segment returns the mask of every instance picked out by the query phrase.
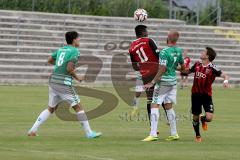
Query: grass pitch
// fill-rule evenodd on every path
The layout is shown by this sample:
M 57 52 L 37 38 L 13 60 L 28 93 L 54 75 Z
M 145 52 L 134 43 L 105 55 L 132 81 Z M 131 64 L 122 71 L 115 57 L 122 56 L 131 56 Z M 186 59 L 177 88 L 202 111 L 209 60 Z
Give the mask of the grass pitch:
M 141 142 L 140 140 L 146 137 L 149 132 L 149 125 L 144 116 L 146 114 L 145 99 L 141 99 L 140 113 L 143 115 L 141 119 L 131 119 L 127 116 L 131 109 L 127 104 L 120 100 L 118 107 L 111 112 L 99 118 L 90 121 L 91 126 L 95 130 L 104 132 L 102 138 L 91 140 L 85 139 L 83 130 L 78 122 L 66 122 L 59 119 L 54 115 L 45 123 L 41 127 L 39 131 L 40 137 L 27 137 L 26 134 L 40 112 L 47 106 L 48 100 L 48 87 L 42 86 L 0 86 L 0 159 L 3 160 L 97 160 L 157 160 L 165 159 L 174 160 L 203 160 L 201 159 L 210 160 L 224 160 L 229 159 L 234 160 L 238 160 L 240 156 L 239 148 L 240 148 L 240 122 L 239 118 L 240 110 L 240 96 L 239 98 L 240 89 L 231 89 L 215 88 L 213 99 L 215 106 L 215 114 L 214 121 L 209 124 L 209 131 L 202 133 L 203 142 L 199 144 L 194 143 L 194 135 L 191 122 L 191 118 L 189 114 L 190 104 L 190 88 L 182 90 L 178 90 L 178 103 L 175 110 L 178 115 L 178 131 L 181 139 L 178 141 L 170 142 L 163 140 L 169 135 L 169 129 L 164 118 L 159 122 L 160 139 L 155 142 Z M 100 103 L 99 100 L 91 99 L 87 97 L 81 97 L 81 101 L 84 105 L 86 111 Z M 98 88 L 116 94 L 112 88 Z M 161 110 L 162 115 L 164 110 Z

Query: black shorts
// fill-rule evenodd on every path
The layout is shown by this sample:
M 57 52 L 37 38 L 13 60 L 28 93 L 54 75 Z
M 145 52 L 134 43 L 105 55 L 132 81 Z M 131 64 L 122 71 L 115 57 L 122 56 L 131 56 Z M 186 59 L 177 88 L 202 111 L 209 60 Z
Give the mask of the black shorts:
M 212 96 L 207 95 L 209 94 L 192 93 L 191 99 L 192 103 L 192 108 L 191 106 L 192 112 L 192 114 L 196 115 L 200 115 L 202 112 L 202 107 L 203 107 L 205 112 L 215 113 L 214 112 L 214 106 L 212 100 Z
M 183 77 L 188 77 L 188 74 L 186 73 L 181 73 L 179 74 Z

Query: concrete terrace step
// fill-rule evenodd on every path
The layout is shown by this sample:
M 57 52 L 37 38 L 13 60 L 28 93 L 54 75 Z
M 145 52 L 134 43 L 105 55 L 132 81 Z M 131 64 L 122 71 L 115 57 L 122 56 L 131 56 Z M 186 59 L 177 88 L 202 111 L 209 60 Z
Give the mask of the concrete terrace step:
M 42 41 L 32 40 L 22 40 L 4 39 L 0 39 L 0 45 L 10 45 L 27 46 L 31 46 L 38 47 L 36 46 L 53 47 L 59 47 L 63 46 L 63 42 L 59 41 L 46 41 L 40 40 Z M 240 49 L 240 45 L 224 44 L 226 45 L 221 44 L 209 43 L 191 42 L 182 42 L 181 39 L 178 43 L 179 46 L 184 47 L 194 47 L 203 48 L 206 46 L 210 46 L 214 48 L 223 49 L 234 49 L 238 50 Z M 101 49 L 110 41 L 104 41 L 104 40 L 102 41 L 93 43 L 91 42 L 87 42 L 81 41 L 80 47 L 83 48 L 92 48 Z M 160 44 L 165 44 L 165 41 L 161 41 L 157 43 Z M 120 42 L 118 41 L 111 41 L 117 44 Z M 160 46 L 160 48 L 164 47 L 165 46 Z
M 28 60 L 34 59 L 39 60 L 45 60 L 52 54 L 50 53 L 39 53 L 23 52 L 1 52 L 0 50 L 0 58 L 11 59 L 16 59 L 14 58 Z M 97 57 L 105 61 L 112 58 L 114 56 L 111 54 L 98 54 L 96 53 L 94 54 L 95 51 L 83 51 L 82 53 L 81 51 L 81 56 L 79 57 L 83 58 L 86 57 L 84 58 L 91 56 Z
M 54 35 L 62 37 L 67 30 L 74 30 L 78 31 L 81 35 L 90 34 L 109 36 L 113 35 L 115 37 L 112 37 L 112 38 L 128 36 L 129 37 L 135 37 L 135 34 L 133 29 L 129 30 L 125 29 L 118 29 L 114 28 L 114 29 L 103 28 L 99 28 L 93 27 L 95 28 L 88 27 L 80 28 L 76 27 L 68 28 L 65 29 L 61 27 L 60 26 L 61 30 L 51 29 L 31 29 L 12 27 L 11 28 L 1 27 L 0 30 L 0 34 L 9 34 L 28 35 L 43 35 L 48 36 L 46 35 L 54 36 Z M 226 34 L 222 33 L 216 33 L 212 32 L 208 33 L 200 32 L 182 31 L 184 32 L 181 32 L 181 36 L 186 37 L 196 37 L 205 38 L 209 37 L 216 38 L 226 38 Z M 167 34 L 169 30 L 149 30 L 150 37 L 152 35 L 162 36 L 166 37 Z
M 37 83 L 42 82 L 47 83 L 48 77 L 54 67 L 47 64 L 47 57 L 54 51 L 63 45 L 64 41 L 64 35 L 66 30 L 77 30 L 80 34 L 81 40 L 80 49 L 82 57 L 82 61 L 91 65 L 95 65 L 100 62 L 91 59 L 91 56 L 98 57 L 103 64 L 101 71 L 97 78 L 97 83 L 111 83 L 111 70 L 112 58 L 117 54 L 123 54 L 127 55 L 128 49 L 127 42 L 124 49 L 119 48 L 120 41 L 130 41 L 135 39 L 134 28 L 138 24 L 132 17 L 128 18 L 91 16 L 85 16 L 29 12 L 11 11 L 0 10 L 0 83 L 13 82 L 26 83 L 24 82 Z M 193 62 L 198 60 L 201 52 L 207 46 L 211 46 L 217 51 L 218 55 L 214 63 L 231 76 L 231 82 L 240 83 L 240 45 L 237 38 L 227 38 L 227 32 L 234 32 L 235 36 L 240 36 L 240 28 L 201 26 L 195 26 L 185 25 L 184 21 L 150 19 L 143 23 L 147 25 L 151 37 L 160 45 L 159 48 L 165 47 L 167 33 L 171 28 L 180 31 L 181 35 L 179 42 L 179 46 L 188 50 Z M 109 42 L 114 42 L 118 47 L 112 51 L 105 51 L 103 46 Z M 132 70 L 129 58 L 126 63 L 121 62 L 121 58 L 119 58 L 119 62 L 115 62 L 121 67 L 115 72 L 123 70 L 126 64 Z M 76 70 L 80 74 L 84 74 L 88 66 L 81 66 Z M 216 82 L 222 83 L 222 80 L 217 79 Z M 94 72 L 100 68 L 95 67 Z M 85 55 L 89 57 L 84 59 Z M 192 80 L 192 75 L 189 79 Z
M 34 46 L 55 47 L 59 47 L 63 46 L 63 42 L 51 41 L 43 41 L 25 40 L 0 40 L 0 45 L 10 45 L 29 46 Z M 240 49 L 240 45 L 238 46 L 239 45 L 224 44 L 226 45 L 221 44 L 209 43 L 191 42 L 181 42 L 181 39 L 178 43 L 179 46 L 184 47 L 194 47 L 203 48 L 207 46 L 210 46 L 214 48 L 223 49 L 229 49 L 238 50 Z M 104 41 L 97 42 L 95 43 L 91 43 L 82 41 L 80 44 L 80 47 L 83 48 L 91 48 L 102 49 L 109 41 L 104 42 Z M 157 43 L 160 44 L 165 44 L 165 41 L 161 41 Z M 160 48 L 165 47 L 161 45 Z M 115 43 L 117 44 L 118 42 L 116 41 Z M 112 42 L 114 42 L 113 40 Z
M 38 46 L 34 48 L 31 47 L 33 46 L 12 46 L 0 45 L 0 51 L 7 52 L 35 52 L 40 53 L 38 52 L 45 53 L 51 53 L 57 50 L 59 48 L 57 47 L 42 47 Z M 220 54 L 227 55 L 229 53 L 231 55 L 239 55 L 239 50 L 225 49 L 219 49 L 215 48 L 215 49 L 219 55 Z M 198 54 L 204 50 L 204 48 L 199 48 L 187 47 L 183 47 L 181 48 L 186 49 L 191 53 L 196 53 Z M 103 50 L 95 49 L 90 49 L 82 48 L 84 49 L 80 49 L 80 51 L 91 51 L 93 53 L 94 50 L 94 53 L 97 53 L 97 51 L 104 51 L 98 53 L 108 54 L 112 54 L 112 52 L 107 52 L 102 49 Z M 122 53 L 126 53 L 129 51 L 125 50 L 117 50 Z
M 0 58 L 0 65 L 21 65 L 38 66 L 48 66 L 47 60 L 33 59 L 27 59 L 29 60 L 23 59 L 16 59 Z M 230 66 L 240 66 L 240 61 L 238 60 L 225 60 L 218 59 L 214 60 L 214 62 L 215 65 Z M 109 57 L 109 61 L 103 62 L 103 67 L 110 68 L 112 63 L 111 59 Z M 91 64 L 95 64 L 95 61 L 88 60 L 87 63 Z M 114 64 L 122 65 L 126 65 L 127 64 L 122 64 L 122 62 L 114 62 Z M 198 61 L 200 59 L 192 59 L 192 62 Z M 97 62 L 96 62 L 97 64 L 99 63 Z M 129 65 L 131 66 L 130 63 Z
M 34 60 L 45 60 L 52 54 L 50 53 L 40 53 L 22 52 L 0 52 L 0 58 L 9 59 L 14 59 L 19 58 L 17 59 Z M 111 61 L 111 60 L 115 54 L 120 54 L 123 52 L 114 52 L 111 54 L 106 53 L 108 52 L 100 51 L 92 52 L 82 50 L 80 59 L 86 57 L 92 56 L 100 58 L 103 62 L 107 62 Z M 240 60 L 240 55 L 232 55 L 226 54 L 228 55 L 218 54 L 216 59 L 221 60 Z M 201 54 L 192 53 L 188 53 L 189 57 L 193 59 L 199 59 L 200 55 Z M 120 61 L 120 58 L 119 59 Z
M 23 35 L 41 36 L 56 37 L 64 37 L 65 31 L 47 30 L 40 30 L 24 29 L 4 28 L 0 28 L 0 35 L 4 34 L 4 35 L 8 34 Z M 127 40 L 131 40 L 135 39 L 135 37 L 134 33 L 130 34 L 120 34 L 122 33 L 116 34 L 108 33 L 88 32 L 79 32 L 81 38 L 95 38 L 100 40 L 101 39 L 116 39 Z M 226 35 L 224 34 L 216 34 L 212 33 L 211 35 L 204 33 L 186 32 L 182 32 L 181 35 L 181 37 L 187 37 L 187 38 L 191 37 L 195 37 L 195 40 L 203 38 L 207 38 L 211 37 L 213 40 L 219 38 L 226 38 Z M 150 33 L 150 37 L 154 39 L 158 39 L 160 37 L 166 37 L 168 31 L 160 31 L 157 33 Z M 232 41 L 234 40 L 229 39 Z M 237 41 L 234 42 L 237 43 Z
M 54 19 L 34 19 L 22 17 L 8 17 L 0 16 L 0 19 L 3 24 L 7 22 L 10 23 L 14 23 L 20 25 L 29 24 L 28 27 L 38 27 L 35 25 L 42 26 L 50 27 L 57 26 L 61 26 L 64 28 L 63 26 L 80 26 L 84 27 L 85 26 L 91 27 L 95 27 L 102 28 L 100 27 L 109 28 L 122 28 L 133 29 L 136 25 L 140 24 L 138 22 L 134 21 L 128 23 L 119 21 L 114 22 L 108 21 L 100 21 L 102 22 L 96 21 L 83 20 L 78 20 L 60 19 L 62 20 Z M 154 23 L 148 23 L 147 21 L 147 26 L 150 28 L 155 28 L 159 26 L 159 25 L 164 26 L 170 25 L 162 23 L 163 21 L 162 22 L 153 24 Z
M 240 23 L 226 22 L 221 22 L 220 25 L 224 27 L 229 27 L 238 28 L 239 30 L 240 26 Z
M 52 27 L 56 26 L 57 27 L 65 28 L 64 25 L 67 27 L 71 26 L 72 27 L 80 27 L 78 26 L 85 27 L 83 26 L 88 27 L 105 28 L 112 29 L 110 28 L 127 29 L 129 30 L 130 28 L 132 31 L 136 24 L 140 24 L 138 23 L 118 23 L 116 22 L 112 23 L 108 21 L 104 23 L 100 23 L 95 21 L 80 21 L 66 20 L 68 21 L 59 20 L 53 19 L 55 20 L 39 19 L 28 19 L 24 18 L 20 19 L 17 19 L 17 17 L 6 17 L 0 16 L 1 24 L 4 25 L 17 25 L 28 27 L 34 27 L 41 28 L 48 27 Z M 172 29 L 177 29 L 181 31 L 208 32 L 214 32 L 215 29 L 230 29 L 228 28 L 211 27 L 197 26 L 199 27 L 194 26 L 180 25 L 178 26 L 174 24 L 165 25 L 160 23 L 160 24 L 153 25 L 149 24 L 149 29 L 155 29 L 153 30 L 159 29 L 163 29 L 167 30 Z M 14 20 L 16 21 L 11 21 Z
M 51 55 L 51 53 L 37 53 L 21 52 L 0 52 L 0 59 L 2 59 L 5 63 L 6 64 L 9 59 L 9 61 L 14 60 L 19 61 L 23 60 L 24 62 L 26 61 L 37 60 L 37 64 L 39 63 L 39 59 L 45 66 L 46 60 L 47 62 L 47 57 Z M 113 59 L 114 54 L 118 54 L 122 52 L 115 52 L 111 54 L 104 55 L 102 52 L 102 54 L 87 52 L 89 51 L 83 51 L 81 55 L 80 61 L 85 61 L 85 57 L 87 56 L 88 57 L 92 55 L 92 56 L 100 58 L 103 63 L 108 63 L 112 62 L 112 57 Z M 216 59 L 216 60 L 225 61 L 228 63 L 231 63 L 235 61 L 240 61 L 240 55 L 218 55 Z M 189 57 L 190 56 L 192 60 L 192 65 L 194 61 L 194 60 L 198 60 L 200 55 L 200 54 L 189 53 Z M 234 70 L 240 70 L 240 66 L 231 66 L 233 65 L 229 66 L 232 67 Z M 88 60 L 90 64 L 92 63 L 94 62 L 92 62 Z M 124 56 L 123 59 L 125 59 Z M 16 62 L 19 63 L 21 62 Z M 235 67 L 235 69 L 233 68 L 234 67 Z M 230 70 L 229 68 L 228 70 Z
M 22 82 L 32 83 L 34 82 L 39 83 L 38 79 L 39 80 L 43 81 L 42 80 L 46 83 L 47 83 L 49 78 L 49 74 L 47 73 L 36 73 L 20 72 L 16 72 L 18 73 L 13 72 L 9 74 L 8 72 L 0 72 L 0 82 L 4 82 L 7 83 L 11 82 L 12 79 L 19 81 L 17 82 Z M 92 83 L 100 83 L 104 82 L 108 84 L 113 82 L 110 75 L 102 75 L 97 77 L 97 81 L 95 82 L 89 82 Z M 238 77 L 231 77 L 230 82 L 232 84 L 239 84 L 240 80 L 240 78 Z M 217 78 L 215 82 L 216 83 L 221 83 L 224 81 L 221 79 Z M 193 76 L 191 75 L 189 78 L 190 82 L 193 80 Z M 178 80 L 180 79 L 179 75 L 178 77 L 177 75 Z M 84 84 L 85 82 L 81 83 Z M 14 84 L 14 81 L 13 82 Z
M 48 23 L 47 20 L 35 20 L 21 19 L 17 19 L 13 22 L 9 21 L 9 19 L 4 19 L 0 17 L 0 27 L 11 28 L 15 28 L 36 29 L 57 30 L 67 30 L 78 29 L 95 28 L 104 30 L 104 29 L 110 32 L 117 29 L 121 31 L 118 32 L 132 32 L 137 24 L 129 23 L 111 23 L 107 22 L 105 23 L 101 23 L 89 21 L 60 21 L 52 20 Z M 183 25 L 179 26 L 173 25 L 165 25 L 159 24 L 157 25 L 148 25 L 148 28 L 150 32 L 154 30 L 165 30 L 169 31 L 170 29 L 174 29 L 183 32 L 188 32 L 186 31 L 192 32 L 196 32 L 213 33 L 216 28 L 210 27 L 203 27 L 189 26 Z M 10 17 L 10 20 L 14 20 L 12 19 Z
M 11 51 L 11 49 L 15 50 L 19 48 L 19 49 L 23 49 L 23 48 L 27 49 L 28 48 L 29 49 L 24 51 L 29 51 L 34 52 L 40 49 L 43 49 L 44 47 L 44 51 L 41 52 L 44 52 L 53 51 L 52 48 L 56 49 L 63 46 L 64 45 L 63 42 L 51 41 L 44 41 L 24 40 L 6 40 L 2 39 L 4 40 L 0 40 L 0 48 L 4 48 L 5 46 L 5 51 Z M 231 45 L 225 44 L 227 45 L 210 43 L 188 42 L 183 42 L 179 41 L 177 45 L 183 48 L 200 48 L 204 49 L 206 46 L 210 46 L 216 49 L 221 50 L 229 50 L 237 52 L 239 52 L 240 46 L 236 45 Z M 83 42 L 80 43 L 80 48 L 85 49 L 96 49 L 103 50 L 105 45 L 109 42 L 108 41 L 104 42 L 103 40 L 103 44 L 101 41 L 97 43 Z M 165 47 L 165 41 L 161 41 L 157 43 L 161 45 L 158 47 L 161 48 Z M 116 44 L 118 45 L 118 43 L 116 40 Z M 126 50 L 127 52 L 127 47 Z
M 70 25 L 75 25 L 84 24 L 84 26 L 90 25 L 99 27 L 102 25 L 103 27 L 110 28 L 111 24 L 119 27 L 130 28 L 140 23 L 130 20 L 128 23 L 124 22 L 123 22 L 119 19 L 115 21 L 108 20 L 106 21 L 100 21 L 87 19 L 84 19 L 85 16 L 82 16 L 82 19 L 77 20 L 71 19 L 54 19 L 44 18 L 44 20 L 39 19 L 39 17 L 33 18 L 21 17 L 19 20 L 19 16 L 0 16 L 1 21 L 4 22 L 13 22 L 17 23 L 18 22 L 25 23 L 44 24 L 57 25 L 61 25 L 66 24 L 67 26 Z M 201 26 L 195 27 L 197 26 L 183 25 L 182 23 L 178 23 L 178 21 L 172 20 L 157 20 L 160 22 L 156 23 L 150 23 L 152 22 L 148 21 L 145 23 L 150 27 L 148 28 L 155 27 L 161 27 L 171 29 L 176 29 L 180 31 L 187 30 L 189 30 L 197 32 L 201 31 L 202 32 L 212 32 L 216 29 L 232 30 L 230 28 L 224 27 Z M 240 29 L 236 27 L 235 30 L 240 31 Z M 175 23 L 167 23 L 170 22 L 177 22 L 177 24 Z M 111 16 L 110 19 L 112 18 Z
M 26 40 L 45 41 L 52 41 L 63 42 L 66 40 L 61 36 L 48 36 L 36 35 L 34 36 L 30 35 L 26 35 L 8 34 L 0 34 L 0 39 L 10 40 L 14 39 L 15 40 L 19 39 L 20 40 Z M 213 39 L 211 38 L 205 37 L 207 38 L 197 38 L 196 40 L 196 37 L 180 37 L 180 42 L 192 42 L 193 40 L 193 39 L 198 42 L 205 43 L 213 43 Z M 119 42 L 123 41 L 119 39 L 103 38 L 100 41 L 97 37 L 93 38 L 82 38 L 81 36 L 81 42 L 88 42 L 95 43 L 99 43 L 99 41 L 104 42 L 111 42 L 116 41 L 114 42 Z M 232 44 L 239 45 L 239 42 L 235 40 L 223 38 L 216 38 L 218 39 L 214 39 L 214 44 Z M 160 36 L 158 37 L 154 36 L 154 40 L 155 38 L 156 42 L 161 41 L 165 41 L 166 39 L 166 37 Z M 133 39 L 129 40 L 130 41 Z
M 114 17 L 96 16 L 78 15 L 63 14 L 55 13 L 51 13 L 33 12 L 13 11 L 4 10 L 0 10 L 0 15 L 10 17 L 14 16 L 17 17 L 35 18 L 40 19 L 49 19 L 53 20 L 58 19 L 65 19 L 80 20 L 97 21 L 116 22 L 122 22 L 129 23 L 133 21 L 133 18 L 131 17 Z M 148 21 L 148 23 L 156 23 L 175 24 L 185 24 L 185 22 L 183 21 L 178 20 L 160 19 L 153 19 L 149 18 Z
M 5 72 L 10 72 L 8 73 L 12 72 L 16 73 L 17 72 L 30 72 L 37 73 L 35 72 L 42 73 L 52 73 L 53 69 L 53 66 L 37 66 L 21 65 L 23 66 L 15 65 L 0 65 L 0 71 Z M 87 67 L 82 66 L 78 68 L 77 68 L 76 72 L 78 73 L 76 74 L 82 74 L 86 73 L 87 69 Z M 100 75 L 101 74 L 111 74 L 111 72 L 110 68 L 103 68 L 102 67 Z M 99 68 L 91 68 L 91 71 L 95 71 L 95 72 L 99 71 Z
M 52 73 L 53 69 L 53 66 L 34 66 L 24 65 L 20 66 L 18 65 L 0 65 L 0 71 L 3 72 L 7 72 L 11 73 L 11 72 L 15 73 L 19 72 L 40 73 Z M 239 77 L 240 79 L 240 72 L 239 67 L 226 67 L 222 66 L 218 68 L 220 68 L 227 74 L 231 76 L 232 77 Z M 111 73 L 111 68 L 107 68 L 103 67 L 98 75 L 98 76 L 105 75 L 110 75 Z M 83 66 L 82 66 L 78 68 L 77 69 L 77 74 L 85 74 L 87 70 L 87 67 Z M 129 69 L 121 68 L 119 68 L 119 72 L 125 71 L 129 71 Z M 96 72 L 99 71 L 99 68 L 91 68 L 91 70 Z

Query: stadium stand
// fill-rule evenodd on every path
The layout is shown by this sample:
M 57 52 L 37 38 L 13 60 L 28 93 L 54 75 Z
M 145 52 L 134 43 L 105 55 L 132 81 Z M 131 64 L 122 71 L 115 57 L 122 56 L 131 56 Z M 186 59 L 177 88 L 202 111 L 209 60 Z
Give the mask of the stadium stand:
M 111 17 L 87 16 L 30 12 L 14 11 L 0 10 L 0 84 L 22 84 L 28 83 L 38 84 L 47 83 L 53 66 L 48 65 L 46 61 L 47 57 L 59 47 L 64 46 L 64 32 L 71 30 L 75 30 L 79 32 L 81 37 L 80 51 L 85 63 L 95 66 L 92 73 L 98 73 L 99 67 L 101 67 L 101 71 L 97 76 L 96 81 L 90 83 L 101 83 L 99 84 L 111 83 L 111 64 L 113 56 L 117 54 L 123 54 L 128 55 L 127 44 L 134 39 L 134 28 L 138 23 L 133 20 L 133 18 Z M 207 46 L 211 46 L 218 52 L 218 56 L 214 63 L 231 76 L 231 83 L 239 84 L 240 80 L 240 68 L 239 39 L 226 35 L 229 32 L 240 35 L 240 30 L 239 25 L 235 25 L 226 23 L 222 23 L 222 27 L 204 26 L 200 26 L 186 25 L 184 21 L 161 19 L 153 19 L 149 18 L 144 24 L 148 25 L 151 37 L 156 41 L 160 48 L 166 47 L 166 34 L 171 29 L 175 29 L 181 32 L 181 37 L 178 45 L 189 51 L 189 55 L 193 61 L 198 60 L 201 51 Z M 82 66 L 77 72 L 82 74 L 86 72 L 87 66 Z M 115 49 L 111 51 L 106 50 L 106 44 L 111 47 Z M 99 65 L 97 59 L 101 60 L 104 63 Z M 122 44 L 126 45 L 123 47 L 118 47 Z

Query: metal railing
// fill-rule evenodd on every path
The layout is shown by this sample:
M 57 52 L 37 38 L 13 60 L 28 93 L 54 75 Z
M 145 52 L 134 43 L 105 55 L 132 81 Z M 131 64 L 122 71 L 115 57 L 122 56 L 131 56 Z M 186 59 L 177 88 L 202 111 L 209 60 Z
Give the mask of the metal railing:
M 216 8 L 213 7 L 208 14 L 209 15 L 204 16 L 204 17 L 201 15 L 202 11 L 200 10 L 200 6 L 199 4 L 198 6 L 191 10 L 195 10 L 195 14 L 191 14 L 194 12 L 189 10 L 188 13 L 186 10 L 186 13 L 182 16 L 177 17 L 176 14 L 176 12 L 179 12 L 176 10 L 176 6 L 174 9 L 173 4 L 173 0 L 169 0 L 169 18 L 172 19 L 178 19 L 186 21 L 186 24 L 189 24 L 202 25 L 204 21 L 208 20 L 210 17 L 210 19 L 208 22 L 208 24 L 220 25 L 221 21 L 221 17 L 222 11 L 221 7 L 220 0 L 217 0 Z M 197 0 L 198 2 L 196 3 L 200 4 L 200 2 L 201 1 Z M 190 17 L 189 19 L 189 15 L 191 15 Z

